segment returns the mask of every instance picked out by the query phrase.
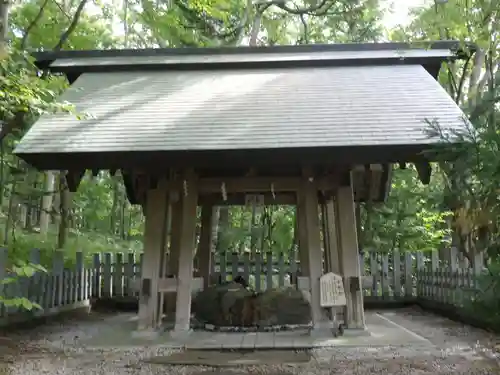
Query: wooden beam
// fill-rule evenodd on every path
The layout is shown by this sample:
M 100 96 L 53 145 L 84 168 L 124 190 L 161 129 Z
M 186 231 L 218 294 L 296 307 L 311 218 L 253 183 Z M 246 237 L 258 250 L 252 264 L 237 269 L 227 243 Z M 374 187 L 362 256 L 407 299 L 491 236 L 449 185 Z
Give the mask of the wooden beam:
M 245 193 L 231 193 L 227 195 L 227 199 L 225 201 L 221 195 L 221 194 L 212 193 L 210 194 L 204 194 L 199 197 L 198 201 L 198 205 L 201 206 L 208 204 L 216 206 L 235 205 L 245 205 Z M 295 205 L 297 201 L 296 194 L 292 193 L 276 193 L 274 196 L 270 193 L 261 193 L 264 197 L 264 205 Z
M 158 279 L 158 293 L 176 293 L 178 285 L 178 279 L 175 277 L 163 277 Z M 141 278 L 130 278 L 128 287 L 130 292 L 136 293 L 141 291 Z M 203 278 L 199 277 L 194 277 L 191 286 L 191 291 L 194 293 L 200 291 L 204 289 L 204 282 Z
M 274 178 L 266 177 L 242 177 L 238 178 L 203 178 L 198 181 L 199 189 L 200 193 L 218 193 L 222 194 L 222 189 L 229 193 L 236 193 L 241 192 L 245 193 L 262 192 L 272 192 L 276 193 L 283 192 L 295 192 L 300 189 L 302 181 L 300 177 L 278 177 Z M 318 190 L 330 190 L 334 188 L 338 185 L 338 178 L 335 176 L 329 176 L 327 177 L 318 177 L 314 178 Z

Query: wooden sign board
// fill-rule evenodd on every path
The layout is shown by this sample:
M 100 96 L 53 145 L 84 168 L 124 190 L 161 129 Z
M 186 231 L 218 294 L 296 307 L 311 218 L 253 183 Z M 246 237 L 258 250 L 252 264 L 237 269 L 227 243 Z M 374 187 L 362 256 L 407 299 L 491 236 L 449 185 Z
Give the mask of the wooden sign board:
M 320 281 L 320 305 L 323 307 L 345 306 L 347 301 L 346 300 L 345 292 L 343 282 L 342 276 L 338 275 L 334 273 L 328 273 L 321 276 Z

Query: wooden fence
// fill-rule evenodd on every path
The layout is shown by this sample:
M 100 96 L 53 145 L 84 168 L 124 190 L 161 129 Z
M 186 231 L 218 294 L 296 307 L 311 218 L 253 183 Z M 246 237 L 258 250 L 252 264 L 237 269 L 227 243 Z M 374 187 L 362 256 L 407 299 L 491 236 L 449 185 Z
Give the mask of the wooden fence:
M 63 252 L 55 252 L 49 273 L 37 273 L 32 278 L 20 277 L 14 282 L 0 286 L 0 295 L 8 298 L 25 297 L 41 306 L 42 310 L 28 313 L 22 308 L 4 306 L 0 302 L 0 325 L 12 320 L 12 317 L 29 317 L 33 315 L 46 315 L 88 304 L 91 298 L 102 298 L 134 296 L 135 292 L 131 289 L 131 280 L 140 277 L 142 254 L 130 253 L 126 254 L 116 253 L 93 254 L 92 261 L 85 264 L 83 253 L 77 253 L 75 266 L 69 268 L 64 266 Z M 482 271 L 478 268 L 473 269 L 464 264 L 460 268 L 457 256 L 451 251 L 447 261 L 440 260 L 437 252 L 398 252 L 384 253 L 373 251 L 365 251 L 361 256 L 364 295 L 366 299 L 387 300 L 399 300 L 413 298 L 423 298 L 449 304 L 461 305 L 477 291 L 476 276 Z M 294 252 L 258 254 L 251 260 L 250 254 L 222 254 L 212 257 L 212 274 L 228 281 L 237 275 L 244 276 L 257 291 L 263 291 L 269 286 L 276 287 L 296 284 L 296 276 L 300 276 L 300 265 Z M 7 251 L 0 248 L 0 280 L 10 276 L 7 270 Z M 38 265 L 41 253 L 35 249 L 31 255 L 31 262 Z
M 0 247 L 0 296 L 4 299 L 15 299 L 24 298 L 42 307 L 28 312 L 23 306 L 10 306 L 0 301 L 0 326 L 13 321 L 22 321 L 37 316 L 45 316 L 59 313 L 66 310 L 70 310 L 80 307 L 88 306 L 91 293 L 91 278 L 92 270 L 84 267 L 83 254 L 77 252 L 75 266 L 67 269 L 64 265 L 64 252 L 55 252 L 50 272 L 38 272 L 30 277 L 20 277 L 12 272 L 7 268 L 8 263 L 7 250 Z M 29 259 L 32 264 L 40 264 L 40 251 L 34 248 Z M 13 282 L 7 282 L 10 278 Z

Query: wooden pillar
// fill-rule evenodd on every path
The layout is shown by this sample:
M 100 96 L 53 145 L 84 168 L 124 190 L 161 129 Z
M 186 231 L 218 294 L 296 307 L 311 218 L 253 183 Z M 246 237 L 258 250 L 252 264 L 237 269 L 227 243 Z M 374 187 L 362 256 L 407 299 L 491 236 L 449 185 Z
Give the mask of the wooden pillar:
M 171 206 L 172 204 L 171 213 L 170 242 L 168 258 L 167 276 L 172 277 L 178 277 L 179 248 L 180 228 L 181 203 L 180 202 L 179 193 L 175 191 L 175 194 L 171 194 Z M 169 314 L 173 314 L 175 311 L 176 297 L 176 293 L 167 293 L 165 296 L 165 311 Z
M 336 196 L 339 229 L 338 230 L 341 259 L 341 270 L 346 281 L 345 286 L 347 305 L 345 317 L 345 321 L 348 328 L 364 329 L 365 325 L 362 290 L 361 289 L 361 280 L 358 249 L 357 233 L 354 200 L 352 184 L 350 177 L 348 186 L 342 186 L 338 188 Z
M 302 226 L 305 236 L 300 246 L 306 251 L 307 256 L 309 281 L 311 297 L 311 311 L 313 326 L 316 329 L 322 329 L 327 319 L 320 304 L 320 278 L 322 275 L 322 257 L 320 231 L 318 196 L 316 184 L 312 176 L 305 175 L 305 177 L 298 195 L 298 202 L 300 206 L 300 222 L 299 230 Z
M 337 222 L 336 205 L 334 200 L 332 198 L 326 202 L 325 207 L 325 223 L 328 243 L 327 246 L 329 263 L 329 267 L 328 272 L 332 272 L 337 274 L 341 274 L 341 269 L 340 262 L 338 241 L 337 230 Z
M 307 233 L 306 218 L 303 199 L 297 199 L 296 215 L 297 215 L 296 222 L 297 220 L 298 240 L 298 245 L 299 257 L 301 276 L 309 276 L 309 263 L 307 251 Z
M 168 277 L 168 265 L 169 249 L 171 228 L 172 208 L 170 190 L 167 199 L 168 203 L 167 208 L 167 218 L 165 228 L 165 237 L 163 243 L 163 249 L 161 255 L 161 266 L 159 274 L 159 278 L 163 279 Z M 168 312 L 166 308 L 165 297 L 165 293 L 159 293 L 158 314 L 158 326 L 160 326 L 162 322 L 164 315 Z
M 326 203 L 322 203 L 320 206 L 321 210 L 321 227 L 323 242 L 323 255 L 324 259 L 323 266 L 323 272 L 326 273 L 330 272 L 331 266 L 331 262 L 329 250 L 329 245 L 330 245 L 328 228 L 326 208 Z
M 196 228 L 198 192 L 197 182 L 193 172 L 189 171 L 184 174 L 184 183 L 185 189 L 180 194 L 181 209 L 180 218 L 180 225 L 178 269 L 176 306 L 175 323 L 174 330 L 179 333 L 186 333 L 190 331 L 191 300 L 191 296 L 193 273 L 193 264 Z
M 210 283 L 211 256 L 213 237 L 213 214 L 214 210 L 212 205 L 203 205 L 201 212 L 201 231 L 197 255 L 198 275 L 203 278 L 203 284 L 205 290 L 208 287 Z
M 138 319 L 138 330 L 143 331 L 157 328 L 159 305 L 158 281 L 160 273 L 162 252 L 164 251 L 165 237 L 169 202 L 168 197 L 168 190 L 166 184 L 166 180 L 162 180 L 155 189 L 148 190 L 146 196 L 145 213 L 144 254 L 142 267 L 140 291 Z

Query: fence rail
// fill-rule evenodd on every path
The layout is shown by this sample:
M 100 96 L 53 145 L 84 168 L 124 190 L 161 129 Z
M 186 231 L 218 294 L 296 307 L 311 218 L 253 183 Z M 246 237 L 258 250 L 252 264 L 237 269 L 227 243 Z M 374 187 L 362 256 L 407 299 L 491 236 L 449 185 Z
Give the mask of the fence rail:
M 20 277 L 14 282 L 0 285 L 0 296 L 7 298 L 25 297 L 43 308 L 34 313 L 38 315 L 49 314 L 89 303 L 90 298 L 117 297 L 135 296 L 136 292 L 131 286 L 133 280 L 140 277 L 142 258 L 142 254 L 130 253 L 114 253 L 94 254 L 90 263 L 84 264 L 84 254 L 77 252 L 74 267 L 64 267 L 64 252 L 55 252 L 49 273 L 36 273 L 33 277 Z M 399 300 L 418 297 L 448 304 L 463 305 L 464 301 L 471 298 L 477 291 L 477 276 L 482 270 L 471 268 L 462 262 L 460 267 L 457 255 L 451 250 L 447 261 L 440 260 L 437 252 L 397 252 L 385 253 L 373 251 L 366 251 L 361 254 L 360 265 L 363 277 L 363 290 L 366 299 Z M 238 275 L 244 276 L 257 291 L 263 291 L 269 287 L 278 287 L 296 284 L 297 276 L 300 276 L 301 268 L 295 252 L 258 254 L 253 258 L 248 254 L 239 255 L 235 253 L 212 255 L 211 274 L 228 281 Z M 33 313 L 26 312 L 23 308 L 6 306 L 0 302 L 0 325 L 10 321 L 12 317 L 30 317 Z M 7 270 L 7 250 L 0 248 L 0 281 L 13 275 Z M 31 263 L 39 264 L 41 251 L 34 249 L 31 253 Z

